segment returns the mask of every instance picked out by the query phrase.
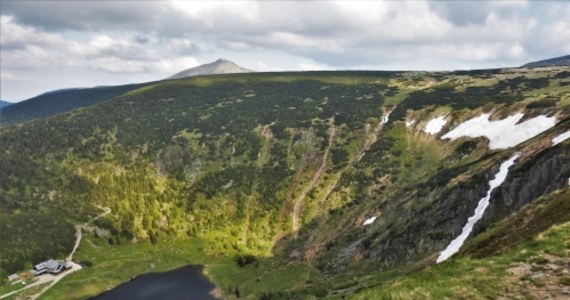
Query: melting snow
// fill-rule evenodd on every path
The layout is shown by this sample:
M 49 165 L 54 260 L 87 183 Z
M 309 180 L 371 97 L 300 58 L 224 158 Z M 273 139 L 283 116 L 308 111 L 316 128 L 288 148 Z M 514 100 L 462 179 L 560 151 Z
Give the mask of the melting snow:
M 490 140 L 489 149 L 502 149 L 512 147 L 533 137 L 554 126 L 556 121 L 555 117 L 538 116 L 518 124 L 516 123 L 525 115 L 522 113 L 517 113 L 502 120 L 494 121 L 489 121 L 490 114 L 486 113 L 469 120 L 461 124 L 446 134 L 442 136 L 442 139 L 450 139 L 454 140 L 462 136 L 475 137 L 485 136 Z
M 457 252 L 458 252 L 461 247 L 471 232 L 474 226 L 482 217 L 487 207 L 488 207 L 491 194 L 494 189 L 502 184 L 508 175 L 509 168 L 513 165 L 515 160 L 521 155 L 517 153 L 509 159 L 501 164 L 499 172 L 495 176 L 489 183 L 490 187 L 485 197 L 480 200 L 473 216 L 470 217 L 462 230 L 462 233 L 451 242 L 444 251 L 442 251 L 436 261 L 438 263 L 444 261 Z
M 373 223 L 375 221 L 377 217 L 373 216 L 374 217 L 371 217 L 364 221 L 363 226 L 369 225 Z
M 439 133 L 447 122 L 445 119 L 445 116 L 441 116 L 436 118 L 429 121 L 424 129 L 425 132 L 432 135 Z
M 553 146 L 558 144 L 564 141 L 569 138 L 570 138 L 570 130 L 563 133 L 561 134 L 552 139 Z
M 387 113 L 387 114 L 383 116 L 383 118 L 381 122 L 382 125 L 386 124 L 389 120 L 389 115 L 390 117 L 391 112 Z
M 408 120 L 410 121 L 405 121 L 406 128 L 407 126 L 408 128 L 412 126 L 415 122 L 415 120 Z

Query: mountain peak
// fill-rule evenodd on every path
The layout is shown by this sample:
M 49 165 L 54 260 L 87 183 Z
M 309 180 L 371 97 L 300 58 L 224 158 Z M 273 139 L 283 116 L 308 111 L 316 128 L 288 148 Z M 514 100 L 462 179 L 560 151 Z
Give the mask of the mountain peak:
M 248 73 L 254 71 L 241 67 L 233 62 L 224 58 L 220 58 L 212 63 L 205 64 L 192 68 L 185 70 L 174 75 L 167 79 L 176 79 L 196 76 L 207 75 L 219 74 L 242 73 Z

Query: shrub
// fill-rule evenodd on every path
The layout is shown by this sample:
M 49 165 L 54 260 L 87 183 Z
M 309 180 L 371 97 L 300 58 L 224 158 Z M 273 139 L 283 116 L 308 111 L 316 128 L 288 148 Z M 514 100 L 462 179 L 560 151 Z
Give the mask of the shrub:
M 244 267 L 250 264 L 257 262 L 257 258 L 253 255 L 249 254 L 239 254 L 236 256 L 236 260 L 237 264 L 241 267 Z

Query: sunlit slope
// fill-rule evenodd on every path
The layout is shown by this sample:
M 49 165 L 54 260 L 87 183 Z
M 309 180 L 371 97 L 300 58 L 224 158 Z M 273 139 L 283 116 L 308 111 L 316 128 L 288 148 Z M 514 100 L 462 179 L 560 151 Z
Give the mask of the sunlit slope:
M 305 266 L 320 276 L 332 295 L 347 295 L 378 282 L 380 271 L 403 270 L 434 262 L 439 253 L 458 235 L 489 188 L 488 184 L 503 162 L 520 152 L 501 186 L 490 194 L 490 205 L 473 229 L 474 236 L 537 198 L 565 187 L 570 169 L 569 141 L 552 142 L 569 131 L 570 73 L 565 68 L 491 70 L 467 72 L 333 72 L 259 73 L 198 77 L 152 83 L 109 100 L 51 118 L 0 130 L 0 193 L 1 227 L 13 229 L 2 231 L 9 247 L 2 248 L 0 267 L 10 273 L 42 258 L 62 255 L 69 246 L 38 239 L 19 239 L 18 225 L 25 220 L 40 220 L 37 215 L 58 215 L 57 224 L 42 227 L 29 235 L 54 236 L 66 231 L 54 229 L 78 223 L 99 212 L 98 207 L 110 207 L 111 213 L 98 221 L 92 238 L 109 247 L 132 242 L 136 245 L 189 238 L 202 240 L 201 254 L 231 259 L 237 254 Z M 279 291 L 299 295 L 318 292 L 311 283 L 279 284 Z M 255 285 L 256 277 L 243 278 L 250 294 L 273 291 L 266 285 Z M 461 128 L 470 121 L 485 129 L 479 136 Z M 508 122 L 512 134 L 498 135 L 496 122 Z M 352 280 L 342 274 L 356 278 L 352 289 L 345 286 Z M 214 275 L 219 282 L 227 282 L 222 273 Z M 262 276 L 251 266 L 251 276 Z

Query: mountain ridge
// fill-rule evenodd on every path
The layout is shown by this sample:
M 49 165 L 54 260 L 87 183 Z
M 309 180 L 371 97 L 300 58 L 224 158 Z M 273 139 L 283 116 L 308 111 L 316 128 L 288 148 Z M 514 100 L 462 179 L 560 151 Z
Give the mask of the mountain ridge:
M 14 103 L 9 102 L 1 100 L 0 101 L 0 109 L 7 106 L 14 104 Z
M 197 76 L 206 75 L 224 74 L 247 73 L 254 72 L 254 71 L 239 66 L 233 62 L 226 59 L 221 58 L 211 63 L 204 64 L 191 68 L 185 70 L 175 74 L 167 79 L 177 79 Z
M 570 66 L 570 55 L 566 55 L 558 57 L 552 58 L 536 61 L 527 63 L 521 66 L 522 67 L 538 67 L 559 66 Z
M 49 91 L 28 99 L 4 107 L 0 112 L 0 126 L 4 126 L 31 121 L 48 117 L 69 111 L 75 109 L 88 106 L 120 95 L 127 92 L 145 85 L 146 84 L 132 84 L 128 85 L 124 85 L 104 87 L 82 88 L 72 88 Z

